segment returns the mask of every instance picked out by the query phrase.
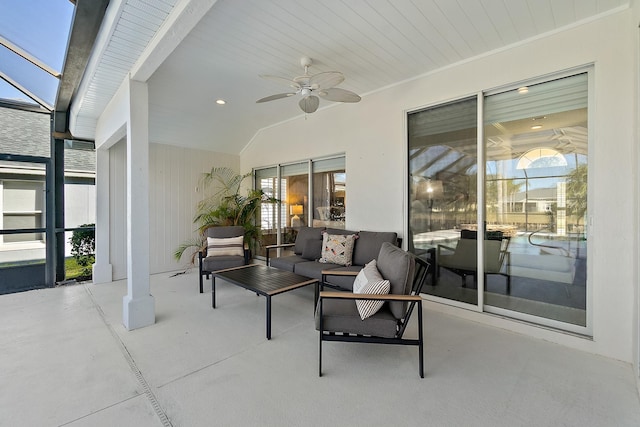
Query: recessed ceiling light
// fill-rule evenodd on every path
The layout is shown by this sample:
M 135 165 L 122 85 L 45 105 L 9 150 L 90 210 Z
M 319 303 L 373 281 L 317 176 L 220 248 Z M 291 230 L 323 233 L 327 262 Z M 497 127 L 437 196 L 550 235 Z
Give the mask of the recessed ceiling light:
M 530 129 L 534 130 L 541 129 L 542 127 L 542 125 L 535 125 L 530 127 L 532 128 Z
M 529 93 L 527 92 L 529 91 L 528 87 L 525 86 L 523 87 L 518 88 L 518 93 L 523 94 Z
M 216 103 L 220 105 L 225 105 L 226 103 L 226 101 L 222 99 L 218 99 L 217 101 L 216 99 Z

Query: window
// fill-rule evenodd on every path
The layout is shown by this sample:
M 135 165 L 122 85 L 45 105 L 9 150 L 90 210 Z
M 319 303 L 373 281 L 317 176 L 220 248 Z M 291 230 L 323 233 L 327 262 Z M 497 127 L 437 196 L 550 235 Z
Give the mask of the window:
M 435 280 L 424 292 L 441 300 L 477 305 L 480 309 L 583 333 L 587 325 L 587 241 L 586 237 L 588 150 L 588 72 L 495 92 L 411 113 L 408 117 L 410 200 L 409 214 L 410 248 L 418 255 L 432 258 L 436 264 Z M 483 103 L 482 132 L 476 130 L 479 101 Z
M 263 190 L 267 195 L 275 197 L 280 200 L 280 204 L 262 204 L 259 221 L 262 233 L 262 242 L 253 251 L 259 256 L 265 256 L 264 245 L 294 242 L 299 228 L 303 226 L 345 228 L 346 210 L 346 173 L 344 156 L 308 160 L 289 164 L 255 169 L 255 187 Z

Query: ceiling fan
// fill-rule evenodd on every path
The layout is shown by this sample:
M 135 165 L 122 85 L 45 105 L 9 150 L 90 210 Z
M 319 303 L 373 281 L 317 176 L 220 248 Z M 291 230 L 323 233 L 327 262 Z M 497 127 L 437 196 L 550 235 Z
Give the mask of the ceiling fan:
M 334 87 L 344 81 L 345 77 L 342 73 L 335 71 L 322 72 L 314 75 L 309 75 L 308 70 L 312 63 L 311 57 L 302 57 L 300 62 L 304 69 L 304 75 L 296 77 L 292 79 L 269 75 L 261 75 L 260 77 L 286 84 L 292 88 L 293 92 L 282 93 L 276 94 L 262 98 L 255 102 L 261 103 L 289 97 L 296 95 L 301 95 L 302 97 L 299 102 L 300 108 L 306 113 L 313 113 L 319 108 L 319 98 L 336 102 L 348 102 L 353 103 L 361 101 L 361 97 L 355 93 L 347 90 Z

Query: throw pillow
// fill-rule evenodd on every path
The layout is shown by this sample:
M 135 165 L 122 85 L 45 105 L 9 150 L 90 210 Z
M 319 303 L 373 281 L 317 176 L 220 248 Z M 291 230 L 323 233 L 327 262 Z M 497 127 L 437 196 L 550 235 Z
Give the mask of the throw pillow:
M 331 263 L 346 266 L 350 266 L 352 263 L 352 257 L 355 239 L 358 237 L 354 234 L 346 235 L 335 235 L 326 233 L 323 235 L 322 252 L 319 262 L 324 263 Z
M 363 267 L 356 277 L 353 284 L 353 293 L 362 293 L 361 290 L 370 282 L 380 281 L 384 280 L 384 279 L 377 269 L 377 264 L 375 259 L 373 259 Z
M 383 305 L 385 301 L 373 300 L 356 300 L 356 305 L 362 321 L 378 312 Z M 385 295 L 389 293 L 390 287 L 390 282 L 386 279 L 381 281 L 370 282 L 358 293 L 363 294 L 374 294 Z
M 207 257 L 212 256 L 233 255 L 244 256 L 244 248 L 243 244 L 244 240 L 244 236 L 237 236 L 239 237 L 223 238 L 217 238 L 207 237 Z

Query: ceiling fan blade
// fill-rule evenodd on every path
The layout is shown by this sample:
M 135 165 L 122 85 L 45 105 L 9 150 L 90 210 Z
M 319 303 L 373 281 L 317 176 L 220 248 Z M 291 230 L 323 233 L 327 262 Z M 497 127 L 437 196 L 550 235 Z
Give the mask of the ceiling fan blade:
M 271 80 L 278 83 L 287 85 L 287 86 L 298 89 L 302 86 L 301 85 L 295 81 L 294 81 L 290 79 L 277 76 L 269 75 L 260 75 L 260 77 L 269 80 Z
M 292 96 L 297 94 L 295 93 L 281 93 L 262 98 L 256 101 L 256 103 L 260 103 L 267 102 Z
M 319 73 L 314 75 L 309 78 L 309 85 L 314 89 L 328 89 L 338 85 L 343 82 L 345 78 L 343 74 L 339 72 L 333 71 Z
M 301 99 L 299 103 L 300 108 L 306 113 L 311 113 L 315 112 L 318 108 L 319 104 L 319 99 L 317 96 L 311 95 Z
M 318 91 L 318 95 L 324 99 L 331 101 L 338 102 L 348 102 L 353 103 L 361 101 L 361 97 L 355 93 L 344 89 L 338 88 L 331 88 L 329 89 Z

